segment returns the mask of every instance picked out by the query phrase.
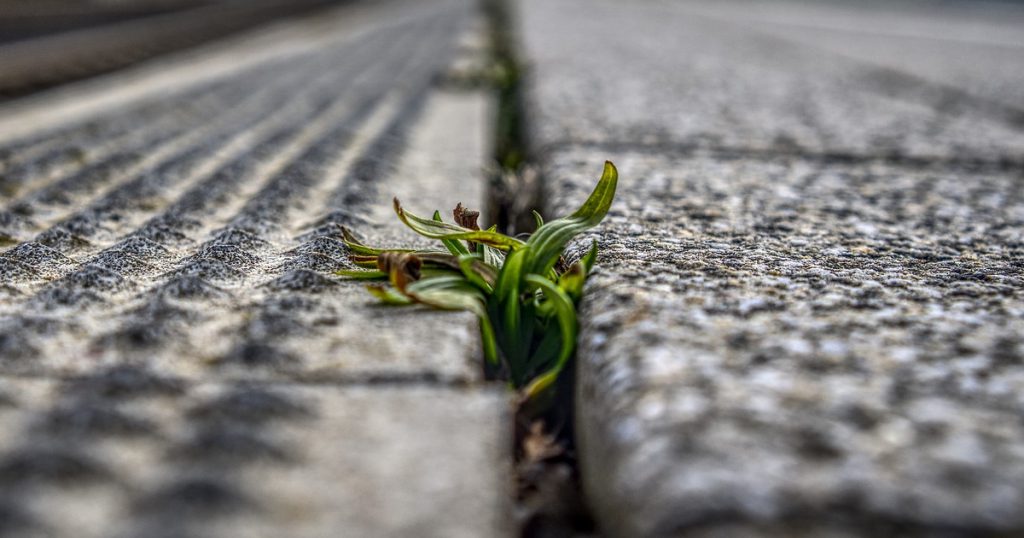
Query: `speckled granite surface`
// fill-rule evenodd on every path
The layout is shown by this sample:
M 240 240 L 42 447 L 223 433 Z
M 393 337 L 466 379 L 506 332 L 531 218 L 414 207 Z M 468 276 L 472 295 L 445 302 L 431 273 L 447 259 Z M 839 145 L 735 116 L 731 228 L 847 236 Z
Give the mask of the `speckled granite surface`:
M 625 152 L 617 157 L 624 182 L 619 205 L 601 234 L 602 266 L 592 279 L 581 344 L 579 400 L 584 466 L 597 505 L 631 514 L 623 534 L 638 535 L 745 520 L 803 527 L 834 524 L 866 532 L 902 526 L 944 529 L 1023 528 L 1019 507 L 1024 501 L 1024 350 L 1024 201 L 1014 196 L 1017 173 L 971 171 L 969 183 L 948 169 L 911 171 L 884 164 L 835 165 L 803 159 L 670 158 Z M 553 155 L 549 172 L 581 188 L 563 190 L 569 201 L 594 179 L 578 171 L 593 167 L 591 151 Z
M 610 536 L 1011 536 L 1024 532 L 1024 169 L 1024 130 L 973 100 L 931 101 L 937 82 L 920 80 L 908 91 L 895 76 L 891 93 L 877 76 L 884 68 L 835 54 L 834 39 L 823 47 L 804 33 L 790 40 L 785 29 L 747 15 L 694 14 L 691 3 L 641 2 L 627 4 L 563 0 L 520 2 L 527 60 L 533 65 L 531 103 L 552 215 L 575 208 L 595 182 L 603 159 L 612 159 L 620 169 L 619 197 L 597 237 L 602 251 L 583 309 L 578 368 L 578 434 L 586 492 L 601 525 Z M 990 73 L 993 80 L 1012 80 L 1017 70 Z M 862 15 L 881 25 L 884 16 L 864 9 Z M 984 46 L 957 49 L 980 56 Z M 756 13 L 774 13 L 766 3 Z

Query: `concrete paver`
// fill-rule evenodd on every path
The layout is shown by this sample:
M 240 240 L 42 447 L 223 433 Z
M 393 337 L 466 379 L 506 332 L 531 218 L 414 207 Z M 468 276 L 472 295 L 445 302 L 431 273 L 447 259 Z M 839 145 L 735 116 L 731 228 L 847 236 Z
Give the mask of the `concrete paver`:
M 1024 528 L 1018 507 L 1024 500 L 1024 430 L 1019 423 L 1024 391 L 1024 274 L 1021 267 L 1024 203 L 1013 194 L 1021 175 L 974 171 L 969 182 L 951 169 L 909 170 L 879 163 L 831 164 L 789 157 L 752 160 L 708 156 L 676 158 L 624 152 L 616 155 L 623 181 L 619 204 L 601 233 L 601 267 L 590 280 L 579 349 L 578 428 L 583 474 L 595 511 L 615 536 L 663 536 L 686 529 L 710 531 L 746 524 L 746 533 L 787 536 L 841 531 L 869 534 L 899 527 L 973 532 Z M 591 149 L 553 154 L 545 174 L 565 180 L 555 202 L 571 207 L 594 179 L 583 171 L 600 165 Z
M 797 0 L 764 6 L 756 2 L 732 2 L 713 4 L 691 2 L 687 7 L 692 13 L 746 25 L 750 30 L 799 42 L 888 70 L 882 77 L 902 76 L 906 85 L 919 91 L 917 95 L 906 93 L 910 98 L 921 99 L 919 79 L 935 85 L 933 98 L 939 106 L 957 107 L 955 103 L 943 99 L 943 90 L 959 90 L 978 100 L 1003 105 L 1003 113 L 1018 117 L 1024 106 L 1024 63 L 1021 53 L 1024 48 L 1024 9 L 1012 3 L 986 4 L 982 10 L 968 3 L 948 2 L 931 9 L 923 17 L 919 3 L 873 3 L 869 7 L 836 3 L 809 2 Z M 879 87 L 885 92 L 885 80 L 880 80 Z
M 411 237 L 388 209 L 395 194 L 421 213 L 461 202 L 481 207 L 490 98 L 477 88 L 454 91 L 436 85 L 475 20 L 474 3 L 460 0 L 356 3 L 174 58 L 5 106 L 0 125 L 2 207 L 0 214 L 0 424 L 0 534 L 60 536 L 500 536 L 508 531 L 508 405 L 502 388 L 484 383 L 475 319 L 469 314 L 383 308 L 356 282 L 336 278 L 333 271 L 350 267 L 340 231 L 350 225 L 370 243 L 395 244 Z
M 835 7 L 861 17 L 840 17 L 824 6 L 804 13 L 789 3 L 760 4 L 746 13 L 747 3 L 523 1 L 519 3 L 536 139 L 551 215 L 567 213 L 584 199 L 606 158 L 620 167 L 619 196 L 605 224 L 578 243 L 579 254 L 596 237 L 602 250 L 582 308 L 577 373 L 577 432 L 585 492 L 599 524 L 609 536 L 787 536 L 971 535 L 1022 532 L 1024 430 L 1020 424 L 1024 342 L 1024 201 L 1021 197 L 1023 132 L 1013 118 L 992 111 L 1017 103 L 1013 89 L 994 96 L 998 84 L 975 88 L 954 77 L 935 83 L 936 73 L 965 75 L 1000 64 L 975 43 L 943 42 L 920 72 L 893 61 L 871 63 L 885 40 L 863 46 L 836 33 L 806 31 L 782 24 L 815 13 L 815 26 L 852 25 L 876 32 L 887 16 L 861 6 Z M 940 82 L 955 88 L 944 105 L 932 99 Z M 932 13 L 907 8 L 921 24 L 935 23 Z M 991 73 L 990 81 L 1014 80 L 1010 70 Z
M 0 479 L 6 485 L 0 499 L 5 536 L 286 536 L 317 537 L 342 536 L 496 536 L 506 528 L 508 470 L 499 464 L 509 442 L 494 425 L 506 422 L 502 389 L 464 389 L 433 386 L 390 387 L 194 382 L 141 368 L 117 367 L 63 382 L 4 378 L 0 384 L 8 401 L 0 413 L 7 434 L 0 445 Z
M 886 155 L 908 159 L 1011 161 L 1019 164 L 1024 139 L 1018 123 L 989 113 L 976 114 L 969 103 L 949 102 L 946 95 L 923 83 L 914 90 L 923 98 L 907 99 L 904 79 L 887 75 L 893 68 L 856 61 L 775 32 L 766 32 L 752 22 L 702 16 L 688 10 L 689 3 L 645 1 L 631 3 L 562 1 L 542 6 L 536 2 L 522 2 L 521 25 L 535 99 L 536 130 L 541 145 L 602 144 L 613 150 L 616 146 L 641 144 L 670 152 L 698 148 L 859 156 Z M 988 50 L 966 47 L 990 66 Z M 951 57 L 937 52 L 937 60 Z

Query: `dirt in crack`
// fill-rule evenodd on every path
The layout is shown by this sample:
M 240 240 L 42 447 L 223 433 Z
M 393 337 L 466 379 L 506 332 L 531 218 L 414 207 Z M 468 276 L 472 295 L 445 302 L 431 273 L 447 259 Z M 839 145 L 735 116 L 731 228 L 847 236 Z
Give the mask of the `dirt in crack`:
M 594 520 L 584 499 L 575 443 L 575 355 L 557 381 L 553 400 L 544 408 L 519 399 L 514 410 L 515 518 L 521 538 L 582 538 L 598 536 Z M 510 3 L 506 0 L 483 0 L 482 4 L 489 28 L 491 55 L 495 75 L 493 82 L 497 100 L 492 158 L 496 164 L 489 181 L 488 212 L 500 230 L 510 234 L 532 231 L 535 221 L 533 210 L 543 208 L 542 179 L 534 162 L 528 135 L 528 119 L 523 80 L 523 64 L 519 58 Z M 485 373 L 492 378 L 499 372 L 485 364 Z
M 519 534 L 523 538 L 580 538 L 597 536 L 596 526 L 583 497 L 574 436 L 574 365 L 569 365 L 566 374 L 559 379 L 555 402 L 546 410 L 539 412 L 528 405 L 518 405 L 515 414 L 515 434 L 514 439 L 516 492 L 515 505 Z

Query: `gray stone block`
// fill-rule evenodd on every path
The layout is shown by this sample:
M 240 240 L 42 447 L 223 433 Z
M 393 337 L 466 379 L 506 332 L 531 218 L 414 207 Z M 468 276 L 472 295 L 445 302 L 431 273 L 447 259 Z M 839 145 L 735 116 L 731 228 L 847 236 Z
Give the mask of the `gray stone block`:
M 1020 532 L 1024 526 L 1019 508 L 1024 499 L 1024 429 L 1018 417 L 1024 408 L 1024 240 L 1024 205 L 1015 194 L 1020 174 L 997 171 L 899 167 L 871 161 L 839 164 L 788 157 L 737 159 L 711 154 L 680 158 L 632 152 L 614 154 L 583 149 L 552 153 L 545 175 L 559 180 L 552 195 L 556 214 L 580 203 L 604 157 L 615 158 L 621 173 L 620 195 L 605 224 L 594 235 L 602 251 L 583 306 L 578 371 L 578 432 L 585 489 L 603 526 L 614 536 L 676 536 L 685 532 L 775 536 L 909 532 Z
M 743 17 L 706 17 L 693 13 L 688 2 L 635 1 L 526 0 L 519 2 L 524 47 L 535 97 L 533 110 L 540 146 L 549 147 L 575 143 L 602 145 L 610 152 L 624 145 L 643 145 L 669 154 L 703 148 L 843 156 L 878 155 L 915 159 L 1010 161 L 1019 164 L 1024 145 L 1019 101 L 1013 114 L 997 106 L 994 111 L 963 95 L 946 93 L 934 85 L 884 65 L 875 65 L 835 54 L 817 40 L 792 38 L 786 31 Z M 986 47 L 958 47 L 961 57 L 937 49 L 928 60 L 951 68 L 972 61 L 994 73 L 996 62 Z M 782 10 L 775 4 L 759 7 L 761 13 Z M 1015 81 L 1012 74 L 990 75 L 1000 81 Z M 889 51 L 899 56 L 904 47 Z
M 0 535 L 109 537 L 152 536 L 413 536 L 458 537 L 501 536 L 509 531 L 510 409 L 502 387 L 485 383 L 473 315 L 381 307 L 358 283 L 334 275 L 351 266 L 340 228 L 350 225 L 370 243 L 396 247 L 414 240 L 389 209 L 396 194 L 418 213 L 482 203 L 489 99 L 480 89 L 452 92 L 435 86 L 475 13 L 469 1 L 352 3 L 183 57 L 4 107 L 0 119 L 0 277 Z
M 1008 20 L 951 19 L 953 10 L 977 13 L 997 7 L 953 6 L 942 12 L 910 4 L 880 7 L 770 3 L 523 1 L 519 2 L 534 127 L 552 216 L 570 211 L 586 197 L 605 158 L 620 166 L 619 196 L 603 226 L 574 246 L 578 255 L 596 238 L 602 250 L 582 307 L 577 372 L 577 433 L 585 492 L 600 526 L 610 536 L 940 536 L 1015 535 L 1024 532 L 1024 429 L 1020 422 L 1024 389 L 1024 209 L 1018 191 L 1023 143 L 1013 54 L 989 42 L 1019 35 Z M 910 30 L 924 31 L 936 46 L 911 45 Z
M 0 524 L 8 536 L 122 536 L 393 536 L 472 537 L 501 535 L 507 527 L 508 469 L 495 462 L 508 461 L 510 441 L 496 425 L 509 422 L 502 389 L 430 387 L 360 387 L 195 383 L 147 369 L 116 367 L 62 382 L 5 378 L 0 381 L 4 397 L 0 417 L 6 433 L 0 441 Z
M 866 10 L 864 5 L 794 1 L 768 4 L 740 0 L 711 4 L 690 1 L 684 8 L 695 14 L 746 26 L 749 30 L 798 42 L 887 70 L 891 90 L 900 90 L 898 78 L 902 78 L 905 89 L 923 86 L 912 79 L 918 78 L 932 85 L 935 100 L 942 100 L 942 94 L 964 92 L 969 96 L 1007 109 L 1024 110 L 1024 62 L 1020 53 L 1024 45 L 1024 10 L 1012 3 L 946 3 L 933 5 L 924 10 L 920 4 L 871 4 Z M 952 113 L 965 113 L 954 98 L 945 104 Z
M 88 373 L 94 365 L 84 355 L 106 363 L 146 363 L 190 376 L 210 372 L 237 377 L 367 380 L 391 379 L 471 381 L 480 380 L 472 315 L 389 309 L 375 306 L 361 283 L 337 279 L 332 272 L 350 267 L 339 229 L 343 224 L 354 228 L 371 243 L 401 246 L 417 236 L 404 230 L 391 210 L 391 197 L 397 195 L 422 214 L 461 201 L 479 208 L 483 196 L 478 174 L 485 161 L 487 99 L 479 92 L 448 93 L 430 88 L 458 37 L 450 33 L 466 16 L 465 4 L 447 3 L 454 11 L 427 11 L 399 22 L 375 21 L 380 31 L 359 33 L 286 62 L 272 61 L 180 96 L 187 101 L 195 92 L 217 103 L 209 118 L 177 115 L 164 107 L 126 107 L 92 120 L 98 127 L 55 134 L 89 145 L 96 134 L 134 116 L 140 122 L 156 115 L 136 144 L 154 146 L 129 165 L 100 173 L 85 173 L 114 158 L 94 153 L 51 183 L 41 171 L 14 201 L 31 219 L 9 229 L 12 237 L 29 240 L 2 253 L 13 298 L 0 306 L 2 343 L 10 358 L 0 368 L 25 373 Z M 238 86 L 258 89 L 239 100 Z M 172 133 L 147 138 L 149 130 Z

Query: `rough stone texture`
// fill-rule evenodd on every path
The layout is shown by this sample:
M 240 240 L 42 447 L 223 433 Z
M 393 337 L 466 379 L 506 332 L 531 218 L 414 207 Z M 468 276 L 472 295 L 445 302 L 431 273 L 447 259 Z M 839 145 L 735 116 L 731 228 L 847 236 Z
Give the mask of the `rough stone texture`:
M 0 8 L 0 96 L 9 97 L 24 95 L 43 88 L 108 72 L 169 52 L 183 49 L 279 18 L 331 5 L 333 0 L 254 0 L 242 4 L 182 1 L 145 3 L 133 2 L 129 5 L 83 5 L 77 2 L 58 0 L 49 2 L 10 3 Z
M 336 278 L 333 271 L 351 267 L 340 234 L 342 224 L 356 229 L 370 243 L 396 244 L 409 238 L 389 209 L 396 193 L 421 214 L 460 202 L 481 206 L 489 100 L 480 90 L 451 91 L 435 84 L 457 57 L 480 53 L 458 47 L 480 28 L 470 1 L 356 3 L 128 72 L 8 105 L 0 118 L 0 425 L 0 534 L 58 536 L 492 536 L 507 532 L 507 409 L 501 388 L 484 385 L 474 318 L 467 314 L 379 308 L 359 283 Z
M 474 537 L 500 535 L 505 525 L 500 466 L 494 460 L 507 440 L 494 425 L 506 421 L 502 394 L 435 386 L 402 387 L 229 384 L 169 378 L 144 369 L 117 367 L 63 382 L 5 379 L 2 386 L 9 401 L 0 415 L 6 433 L 0 446 L 0 527 L 14 536 L 77 536 L 102 538 L 118 536 L 395 536 Z M 423 424 L 431 424 L 431 435 L 422 434 Z M 486 487 L 500 488 L 493 493 L 480 490 Z
M 972 105 L 1000 104 L 1006 109 L 1016 109 L 1017 123 L 1024 108 L 1024 61 L 1020 53 L 1024 45 L 1024 33 L 1020 29 L 1024 21 L 1024 11 L 1011 4 L 988 4 L 982 11 L 966 2 L 948 2 L 922 18 L 920 5 L 895 3 L 884 6 L 876 3 L 871 11 L 857 5 L 800 1 L 776 2 L 769 6 L 740 0 L 713 4 L 690 2 L 685 6 L 690 13 L 743 24 L 753 31 L 794 40 L 889 70 L 885 75 L 906 81 L 910 87 L 921 87 L 910 79 L 918 77 L 939 87 L 927 97 L 942 99 L 942 92 L 959 90 L 954 99 L 968 98 Z M 889 79 L 889 88 L 879 88 L 912 99 L 921 99 L 921 93 L 901 92 L 896 80 Z
M 1024 138 L 1020 126 L 1021 101 L 1015 93 L 1021 81 L 1012 64 L 1007 74 L 990 67 L 991 76 L 1010 89 L 1005 99 L 1017 105 L 1017 115 L 996 115 L 971 99 L 959 99 L 926 80 L 896 76 L 889 65 L 854 61 L 802 40 L 788 39 L 783 31 L 764 33 L 761 22 L 695 15 L 688 7 L 692 4 L 649 0 L 627 3 L 574 1 L 556 1 L 542 7 L 528 0 L 521 19 L 536 98 L 537 131 L 545 144 L 591 143 L 608 145 L 610 151 L 620 144 L 662 147 L 667 151 L 691 147 L 791 153 L 813 152 L 850 156 L 885 155 L 907 159 L 1008 160 L 1020 165 Z M 986 48 L 967 48 L 978 61 L 993 66 Z M 936 49 L 934 62 L 949 57 Z M 881 12 L 871 22 L 889 19 Z
M 889 93 L 872 74 L 873 65 L 837 56 L 808 36 L 763 35 L 764 27 L 716 5 L 713 18 L 695 17 L 692 3 L 620 2 L 534 1 L 520 3 L 527 59 L 533 66 L 532 100 L 553 216 L 579 205 L 596 180 L 603 159 L 612 159 L 622 172 L 618 198 L 606 223 L 596 234 L 602 251 L 583 306 L 578 371 L 578 437 L 586 494 L 601 525 L 609 536 L 1016 536 L 1024 531 L 1024 279 L 1024 210 L 1021 129 L 977 106 L 978 93 L 936 107 L 924 82 L 916 102 L 905 87 Z M 860 16 L 879 21 L 891 19 L 864 9 Z M 958 44 L 950 38 L 935 53 Z
M 1018 418 L 1024 409 L 1024 244 L 1021 240 L 1024 202 L 1012 194 L 1020 173 L 971 172 L 971 183 L 952 170 L 908 170 L 877 163 L 842 165 L 790 157 L 772 159 L 678 158 L 622 153 L 615 155 L 625 179 L 620 206 L 599 237 L 603 255 L 584 311 L 579 390 L 584 466 L 597 507 L 628 515 L 615 531 L 627 535 L 648 535 L 739 520 L 792 522 L 795 529 L 847 517 L 868 534 L 891 524 L 954 529 L 1024 528 L 1019 508 L 1024 499 L 1024 427 Z M 592 183 L 592 151 L 557 153 L 547 171 L 582 188 Z

